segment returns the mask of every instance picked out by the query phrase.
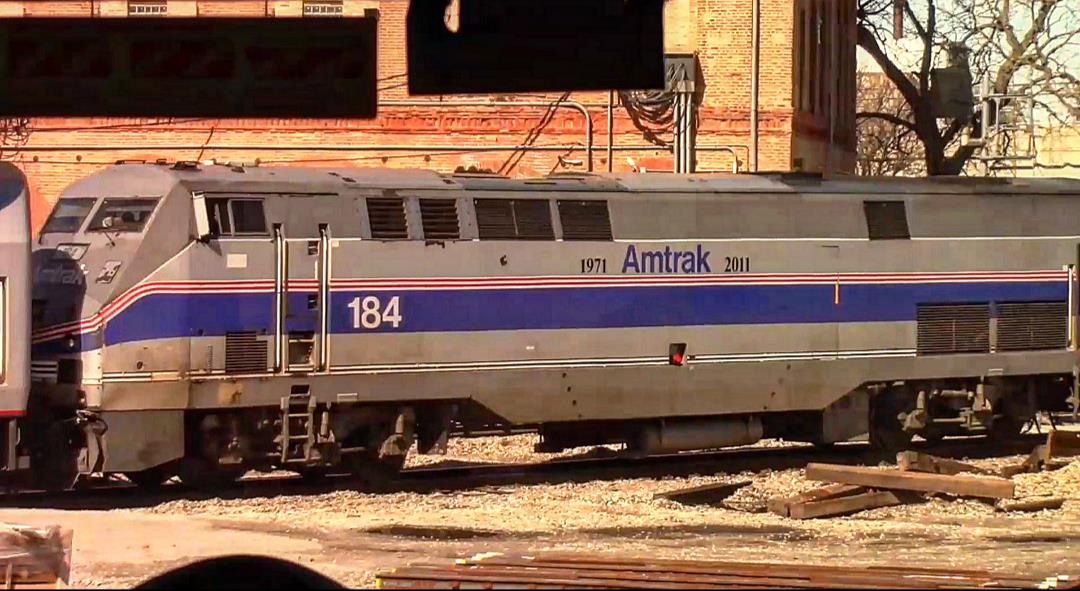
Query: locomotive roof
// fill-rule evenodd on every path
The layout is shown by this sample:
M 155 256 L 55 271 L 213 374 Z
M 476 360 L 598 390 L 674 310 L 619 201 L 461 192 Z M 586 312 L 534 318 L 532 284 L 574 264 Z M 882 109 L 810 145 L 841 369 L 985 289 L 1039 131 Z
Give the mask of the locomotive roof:
M 509 178 L 496 175 L 446 174 L 420 169 L 366 168 L 267 167 L 230 165 L 121 163 L 96 172 L 70 186 L 66 195 L 108 196 L 127 186 L 131 187 L 129 194 L 165 194 L 178 182 L 208 191 L 315 192 L 334 193 L 344 187 L 377 189 L 530 191 L 712 193 L 852 193 L 865 195 L 879 193 L 946 194 L 968 194 L 1007 193 L 1080 194 L 1080 179 L 1054 178 L 1009 178 L 936 177 L 927 179 L 844 176 L 826 180 L 814 175 L 774 173 L 736 175 L 720 173 L 677 175 L 666 173 L 565 173 L 532 179 Z

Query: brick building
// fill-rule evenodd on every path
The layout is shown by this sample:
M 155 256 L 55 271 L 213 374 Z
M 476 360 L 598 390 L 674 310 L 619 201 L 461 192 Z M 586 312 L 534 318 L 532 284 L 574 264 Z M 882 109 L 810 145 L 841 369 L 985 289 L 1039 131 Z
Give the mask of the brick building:
M 204 120 L 34 119 L 25 145 L 4 147 L 0 155 L 15 160 L 29 176 L 34 192 L 33 214 L 36 228 L 64 186 L 97 168 L 120 159 L 211 159 L 280 164 L 425 167 L 448 171 L 463 166 L 502 169 L 517 146 L 539 125 L 555 95 L 497 97 L 529 105 L 474 106 L 495 97 L 408 97 L 405 75 L 405 0 L 0 0 L 1 17 L 77 15 L 152 17 L 237 15 L 287 17 L 377 14 L 379 21 L 379 117 L 373 120 Z M 758 170 L 854 170 L 855 0 L 760 0 L 758 144 Z M 697 55 L 701 76 L 697 98 L 695 170 L 731 170 L 734 153 L 743 171 L 750 163 L 752 20 L 751 3 L 732 0 L 665 0 L 665 51 Z M 616 106 L 610 125 L 614 155 L 608 163 L 608 92 L 574 92 L 552 118 L 509 174 L 536 175 L 558 170 L 585 170 L 587 129 L 591 120 L 594 170 L 674 170 L 671 149 L 648 142 L 622 107 Z

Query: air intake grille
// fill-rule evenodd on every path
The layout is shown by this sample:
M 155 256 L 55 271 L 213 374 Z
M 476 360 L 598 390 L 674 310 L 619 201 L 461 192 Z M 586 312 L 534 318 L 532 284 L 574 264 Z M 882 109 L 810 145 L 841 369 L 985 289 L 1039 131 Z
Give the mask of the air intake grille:
M 403 198 L 370 198 L 366 200 L 372 239 L 406 239 L 408 235 L 406 217 Z
M 554 233 L 548 200 L 525 200 L 475 199 L 474 203 L 480 240 L 508 239 L 531 240 L 554 240 Z
M 998 303 L 997 349 L 1004 351 L 1033 350 L 1063 348 L 1067 345 L 1067 305 L 1065 301 L 1046 302 Z
M 923 304 L 918 306 L 917 317 L 917 351 L 919 355 L 989 352 L 989 340 L 990 308 L 988 303 L 981 304 Z
M 561 200 L 557 202 L 564 240 L 587 240 L 608 241 L 612 240 L 612 233 L 607 201 L 568 201 Z
M 419 201 L 424 234 L 424 238 L 428 240 L 449 240 L 458 239 L 460 235 L 456 203 L 456 199 L 420 199 Z
M 255 332 L 234 332 L 226 334 L 225 363 L 227 373 L 253 373 L 267 371 L 267 356 L 268 346 L 267 341 L 258 339 Z

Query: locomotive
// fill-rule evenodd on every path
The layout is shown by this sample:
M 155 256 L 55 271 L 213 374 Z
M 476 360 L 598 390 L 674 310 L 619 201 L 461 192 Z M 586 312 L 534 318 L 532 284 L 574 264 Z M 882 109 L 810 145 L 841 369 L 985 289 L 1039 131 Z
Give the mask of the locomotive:
M 32 381 L 30 397 L 4 389 L 3 407 L 28 412 L 6 424 L 8 471 L 29 465 L 39 486 L 65 489 L 86 473 L 122 474 L 139 485 L 156 485 L 174 476 L 194 486 L 221 486 L 249 470 L 287 469 L 311 476 L 344 469 L 376 483 L 396 473 L 415 444 L 418 453 L 437 453 L 451 436 L 514 429 L 539 432 L 538 452 L 619 443 L 638 453 L 657 454 L 749 444 L 770 436 L 825 445 L 865 434 L 882 449 L 969 432 L 1009 439 L 1039 410 L 1062 410 L 1076 404 L 1077 346 L 1076 268 L 1080 241 L 1080 181 L 1057 179 L 827 179 L 806 175 L 558 174 L 536 179 L 395 169 L 268 167 L 161 161 L 117 163 L 66 188 L 32 247 Z
M 9 162 L 0 162 L 0 426 L 0 461 L 7 470 L 18 469 L 16 420 L 24 415 L 28 405 L 30 386 L 30 316 L 31 302 L 30 265 L 30 223 L 28 185 L 20 170 Z

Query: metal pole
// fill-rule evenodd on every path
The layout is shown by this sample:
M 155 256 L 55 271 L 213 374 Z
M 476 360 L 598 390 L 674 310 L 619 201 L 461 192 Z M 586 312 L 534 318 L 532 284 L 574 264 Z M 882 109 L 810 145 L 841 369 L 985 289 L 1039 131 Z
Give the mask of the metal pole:
M 984 73 L 980 86 L 981 114 L 981 130 L 980 139 L 982 142 L 980 149 L 984 158 L 982 162 L 982 176 L 989 176 L 989 161 L 984 157 L 988 156 L 988 148 L 987 139 L 989 135 L 991 104 L 989 96 L 990 92 L 990 85 L 988 73 Z
M 759 80 L 760 6 L 760 0 L 753 0 L 752 9 L 752 44 L 751 67 L 751 117 L 750 128 L 751 143 L 750 166 L 752 172 L 758 172 L 758 136 Z

